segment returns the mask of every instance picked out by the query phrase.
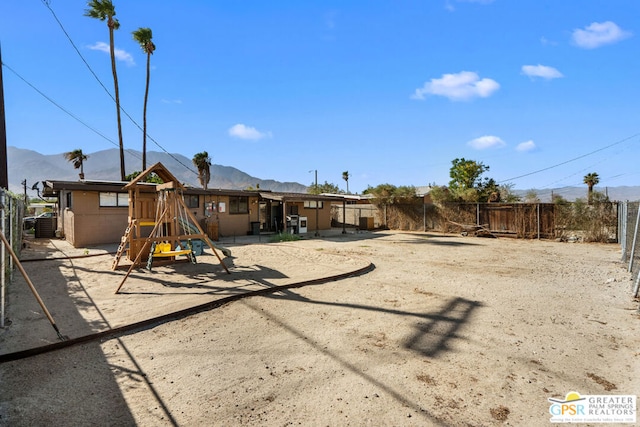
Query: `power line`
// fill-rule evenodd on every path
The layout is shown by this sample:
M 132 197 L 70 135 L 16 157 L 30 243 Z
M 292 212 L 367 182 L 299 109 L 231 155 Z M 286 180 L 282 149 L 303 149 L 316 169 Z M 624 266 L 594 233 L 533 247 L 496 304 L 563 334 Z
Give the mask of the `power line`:
M 613 143 L 606 146 L 593 151 L 574 158 L 551 166 L 518 176 L 508 179 L 497 182 L 502 183 L 511 181 L 532 175 L 552 169 L 572 162 L 578 160 L 609 148 L 627 141 L 640 135 L 640 132 L 633 135 Z
M 69 41 L 74 49 L 90 72 L 112 100 L 115 104 L 115 98 L 109 91 L 99 78 L 85 59 L 53 10 L 50 5 L 50 0 L 42 0 L 43 3 L 51 13 L 54 18 Z M 171 153 L 170 153 L 153 138 L 147 133 L 147 137 L 160 149 L 189 171 L 193 173 L 197 176 L 200 174 L 183 163 Z M 142 132 L 145 132 L 142 128 L 128 113 L 120 104 L 119 108 L 132 123 Z
M 36 87 L 28 81 L 18 73 L 12 68 L 4 62 L 2 62 L 2 66 L 3 66 L 10 71 L 31 88 L 48 101 L 65 113 L 107 141 L 118 147 L 118 144 L 92 127 L 59 104 Z M 128 152 L 135 157 L 142 158 L 132 151 Z

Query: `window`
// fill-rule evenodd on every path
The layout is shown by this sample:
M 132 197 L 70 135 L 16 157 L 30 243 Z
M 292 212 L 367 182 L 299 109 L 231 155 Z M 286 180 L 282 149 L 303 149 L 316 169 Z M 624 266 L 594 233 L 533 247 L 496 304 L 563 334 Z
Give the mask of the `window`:
M 229 196 L 229 214 L 246 214 L 249 212 L 249 208 L 248 197 L 244 196 Z
M 186 206 L 189 208 L 198 208 L 199 206 L 199 196 L 197 195 L 185 195 L 183 196 Z
M 104 192 L 99 192 L 99 207 L 128 207 L 128 193 Z
M 318 209 L 323 209 L 323 201 L 305 201 L 304 204 L 304 208 L 315 209 L 317 204 Z
M 66 193 L 66 208 L 71 209 L 72 209 L 72 194 L 70 191 Z

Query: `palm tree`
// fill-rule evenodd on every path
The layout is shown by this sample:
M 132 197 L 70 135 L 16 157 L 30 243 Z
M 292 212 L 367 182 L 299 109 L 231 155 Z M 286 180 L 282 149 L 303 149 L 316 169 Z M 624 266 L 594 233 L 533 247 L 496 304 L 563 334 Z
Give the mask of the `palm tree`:
M 344 171 L 343 173 L 342 171 L 342 179 L 346 181 L 347 190 L 346 191 L 348 195 L 349 193 L 349 183 L 348 185 L 349 179 L 349 173 L 348 171 Z
M 207 186 L 210 180 L 210 173 L 211 159 L 206 151 L 205 151 L 195 154 L 192 160 L 194 165 L 198 170 L 198 178 L 201 184 L 205 190 L 207 190 Z
M 155 44 L 152 41 L 152 30 L 149 28 L 144 28 L 142 27 L 132 33 L 133 37 L 140 45 L 144 53 L 147 53 L 146 74 L 146 82 L 143 112 L 143 138 L 142 161 L 142 170 L 146 170 L 146 147 L 147 125 L 147 121 L 146 116 L 150 77 L 150 57 L 154 52 L 156 48 Z
M 75 169 L 80 169 L 79 177 L 82 181 L 84 179 L 83 162 L 88 159 L 88 156 L 83 153 L 82 149 L 76 149 L 72 151 L 63 154 L 64 158 L 72 163 Z
M 110 49 L 111 65 L 114 82 L 115 100 L 117 112 L 118 137 L 119 139 L 120 159 L 121 179 L 125 182 L 125 172 L 124 149 L 123 141 L 120 109 L 119 90 L 116 68 L 114 38 L 114 30 L 119 29 L 120 25 L 119 21 L 113 17 L 116 15 L 115 7 L 111 0 L 90 0 L 86 5 L 90 8 L 85 10 L 85 16 L 105 21 L 106 19 L 109 31 Z
M 588 174 L 584 176 L 584 180 L 583 181 L 588 187 L 588 203 L 590 204 L 592 201 L 593 191 L 593 187 L 599 183 L 599 177 L 597 173 L 593 172 Z

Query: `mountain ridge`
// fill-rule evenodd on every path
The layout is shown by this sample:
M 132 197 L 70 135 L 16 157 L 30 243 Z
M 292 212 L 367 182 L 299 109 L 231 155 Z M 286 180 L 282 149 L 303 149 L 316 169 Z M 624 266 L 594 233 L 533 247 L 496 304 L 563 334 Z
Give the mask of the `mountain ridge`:
M 30 188 L 38 182 L 48 180 L 77 181 L 79 170 L 73 168 L 72 164 L 64 158 L 63 153 L 46 155 L 31 150 L 8 146 L 7 151 L 9 183 L 9 190 L 20 195 L 24 190 L 22 181 L 26 180 L 28 196 L 35 197 L 37 193 Z M 296 182 L 281 182 L 271 179 L 263 179 L 252 176 L 236 168 L 229 166 L 213 164 L 211 168 L 211 181 L 207 187 L 214 189 L 240 189 L 255 188 L 259 185 L 260 189 L 278 192 L 293 192 L 304 193 L 308 190 L 306 186 Z M 85 179 L 90 180 L 120 181 L 119 158 L 119 150 L 114 148 L 86 154 L 90 157 L 84 164 Z M 191 160 L 180 154 L 151 151 L 147 153 L 147 162 L 150 166 L 160 161 L 180 181 L 194 187 L 201 187 L 198 181 L 196 169 Z M 541 202 L 550 202 L 553 195 L 561 195 L 565 200 L 587 199 L 587 187 L 564 187 L 552 189 L 517 189 L 512 191 L 524 199 L 528 192 L 534 191 Z M 595 191 L 607 194 L 612 201 L 640 200 L 640 186 L 619 186 L 617 187 L 595 187 Z M 140 169 L 132 165 L 141 165 L 141 153 L 134 150 L 126 150 L 125 155 L 126 173 L 128 174 Z
M 75 169 L 71 163 L 63 157 L 63 153 L 46 155 L 31 150 L 8 146 L 7 151 L 9 190 L 21 195 L 24 191 L 22 183 L 26 179 L 28 196 L 36 196 L 31 188 L 35 183 L 48 180 L 75 181 L 79 179 L 79 169 Z M 211 164 L 211 180 L 207 188 L 234 189 L 245 189 L 259 185 L 260 189 L 278 192 L 306 192 L 308 187 L 296 182 L 282 182 L 271 179 L 257 178 L 230 166 Z M 107 180 L 120 181 L 119 150 L 115 148 L 87 154 L 88 158 L 83 165 L 86 180 Z M 149 151 L 147 157 L 147 166 L 160 162 L 181 182 L 196 187 L 201 187 L 197 175 L 197 171 L 191 160 L 180 154 Z M 141 170 L 141 153 L 134 150 L 126 150 L 125 156 L 126 174 Z

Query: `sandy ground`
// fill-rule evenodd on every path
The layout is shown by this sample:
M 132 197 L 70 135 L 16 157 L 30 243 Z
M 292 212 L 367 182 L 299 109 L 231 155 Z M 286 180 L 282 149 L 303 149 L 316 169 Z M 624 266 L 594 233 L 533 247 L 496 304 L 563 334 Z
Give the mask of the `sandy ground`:
M 640 343 L 638 303 L 630 297 L 632 284 L 617 245 L 587 244 L 481 238 L 422 233 L 378 232 L 374 233 L 330 233 L 290 243 L 226 242 L 234 257 L 224 259 L 232 274 L 225 273 L 213 255 L 200 256 L 196 266 L 185 263 L 134 271 L 117 296 L 114 292 L 127 270 L 110 271 L 111 255 L 66 259 L 62 256 L 99 255 L 116 247 L 74 249 L 62 241 L 31 241 L 23 259 L 51 258 L 23 264 L 62 333 L 73 339 L 223 298 L 237 299 L 216 308 L 101 340 L 0 364 L 0 426 L 80 425 L 199 426 L 203 425 L 306 426 L 445 426 L 547 425 L 550 419 L 548 397 L 563 399 L 570 390 L 585 394 L 640 394 Z M 14 284 L 8 289 L 7 327 L 0 329 L 0 355 L 57 342 L 57 335 L 17 271 Z M 285 287 L 328 276 L 343 275 L 373 265 L 369 272 L 339 280 L 293 288 Z M 238 298 L 250 291 L 272 289 L 262 296 Z

